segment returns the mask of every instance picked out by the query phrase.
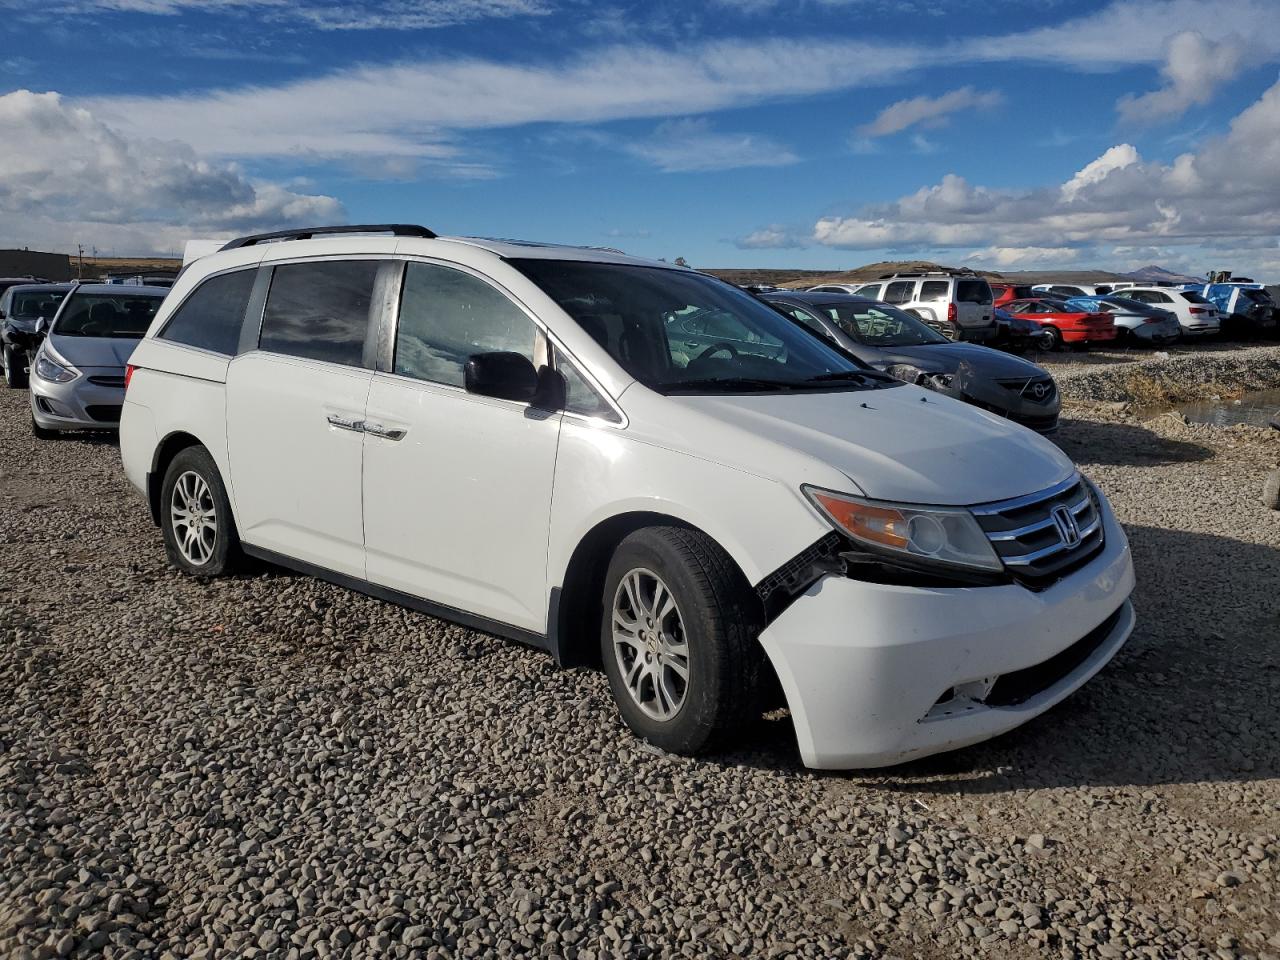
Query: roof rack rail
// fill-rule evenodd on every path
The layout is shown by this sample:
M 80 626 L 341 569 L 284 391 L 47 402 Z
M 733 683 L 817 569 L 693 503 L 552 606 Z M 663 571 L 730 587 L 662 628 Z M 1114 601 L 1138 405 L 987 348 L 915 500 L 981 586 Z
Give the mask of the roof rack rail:
M 367 224 L 363 225 L 327 226 L 305 228 L 299 228 L 236 238 L 223 245 L 220 250 L 231 250 L 266 242 L 309 239 L 315 236 L 369 233 L 390 233 L 398 237 L 414 237 L 428 239 L 435 239 L 438 235 L 424 226 L 409 224 Z

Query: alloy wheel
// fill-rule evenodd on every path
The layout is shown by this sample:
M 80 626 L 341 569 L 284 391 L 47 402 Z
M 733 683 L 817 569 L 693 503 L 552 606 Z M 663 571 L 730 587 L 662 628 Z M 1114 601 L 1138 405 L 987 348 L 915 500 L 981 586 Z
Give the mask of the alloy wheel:
M 612 619 L 613 648 L 620 674 L 630 696 L 645 715 L 657 721 L 668 721 L 678 713 L 687 698 L 689 677 L 689 650 L 681 616 L 673 594 L 661 578 L 650 570 L 639 568 L 630 571 L 621 579 L 613 600 Z
M 170 507 L 174 538 L 179 550 L 187 561 L 196 566 L 202 566 L 211 559 L 217 540 L 217 522 L 216 507 L 211 490 L 205 478 L 195 471 L 188 471 L 181 474 L 173 486 Z

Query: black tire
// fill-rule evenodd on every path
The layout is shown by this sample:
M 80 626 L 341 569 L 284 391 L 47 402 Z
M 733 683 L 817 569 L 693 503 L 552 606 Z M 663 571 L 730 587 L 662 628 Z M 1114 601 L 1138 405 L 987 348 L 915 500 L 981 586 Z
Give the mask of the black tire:
M 27 362 L 25 353 L 6 343 L 3 347 L 3 368 L 6 385 L 10 388 L 17 389 L 25 389 L 28 385 L 28 376 L 26 372 Z
M 712 539 L 697 531 L 675 526 L 645 528 L 629 535 L 615 550 L 604 581 L 601 654 L 615 702 L 627 726 L 641 738 L 671 753 L 691 755 L 720 747 L 745 725 L 760 716 L 765 657 L 757 637 L 762 625 L 759 603 L 732 560 Z M 624 577 L 641 571 L 654 573 L 671 593 L 687 650 L 687 679 L 681 704 L 668 719 L 660 720 L 648 715 L 627 686 L 615 647 L 613 629 L 614 604 Z
M 1052 352 L 1062 351 L 1067 347 L 1061 333 L 1056 327 L 1048 326 L 1045 332 L 1046 350 Z
M 160 522 L 168 558 L 173 565 L 188 575 L 200 578 L 216 577 L 232 571 L 239 565 L 242 554 L 225 486 L 210 454 L 203 446 L 192 446 L 182 450 L 173 458 L 165 472 L 160 493 Z M 200 498 L 202 514 L 210 506 L 215 523 L 211 542 L 201 535 L 199 545 L 190 545 L 185 550 L 179 543 L 180 538 L 191 543 L 185 534 L 188 528 L 184 525 L 182 534 L 177 531 L 173 507 L 175 486 L 189 474 L 194 474 L 202 480 L 209 496 Z M 207 548 L 207 556 L 201 563 L 197 561 Z
M 1267 508 L 1274 510 L 1280 510 L 1280 469 L 1269 474 L 1264 484 L 1262 497 L 1262 501 Z
M 31 416 L 31 429 L 34 437 L 41 440 L 54 440 L 59 439 L 61 435 L 60 431 L 43 428 L 36 421 L 34 415 Z

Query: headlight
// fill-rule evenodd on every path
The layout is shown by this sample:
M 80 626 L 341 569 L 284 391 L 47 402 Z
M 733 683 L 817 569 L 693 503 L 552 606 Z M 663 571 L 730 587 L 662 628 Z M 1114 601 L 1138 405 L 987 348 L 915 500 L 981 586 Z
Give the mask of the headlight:
M 40 378 L 50 382 L 64 383 L 73 380 L 78 376 L 78 372 L 68 365 L 64 365 L 54 361 L 42 350 L 37 356 L 35 366 L 35 372 Z
M 806 486 L 803 490 L 812 503 L 839 529 L 859 543 L 878 551 L 896 554 L 909 559 L 987 571 L 1001 571 L 1003 566 L 987 538 L 970 512 L 962 508 L 930 507 L 885 503 Z
M 907 364 L 896 364 L 888 367 L 887 372 L 892 376 L 898 379 L 932 389 L 946 389 L 950 387 L 953 381 L 953 374 L 927 372 L 913 365 Z

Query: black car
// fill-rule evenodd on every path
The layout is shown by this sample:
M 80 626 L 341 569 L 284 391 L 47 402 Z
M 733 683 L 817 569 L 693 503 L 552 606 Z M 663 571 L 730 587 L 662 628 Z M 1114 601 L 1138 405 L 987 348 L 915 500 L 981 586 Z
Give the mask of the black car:
M 59 305 L 72 287 L 68 284 L 35 284 L 29 282 L 8 287 L 0 296 L 0 346 L 2 350 L 3 370 L 6 384 L 14 389 L 27 386 L 27 371 L 30 359 L 38 347 L 41 336 L 36 330 L 36 324 L 41 317 L 51 322 Z
M 951 341 L 917 318 L 889 304 L 847 294 L 800 292 L 763 294 L 761 298 L 862 361 L 893 376 L 959 399 L 1044 433 L 1057 430 L 1061 399 L 1050 374 L 1032 362 L 980 345 Z
M 1000 307 L 996 307 L 993 311 L 997 334 L 988 342 L 989 346 L 1017 353 L 1025 353 L 1028 349 L 1043 350 L 1051 350 L 1054 345 L 1053 334 L 1042 325 L 1022 317 L 1012 314 Z

